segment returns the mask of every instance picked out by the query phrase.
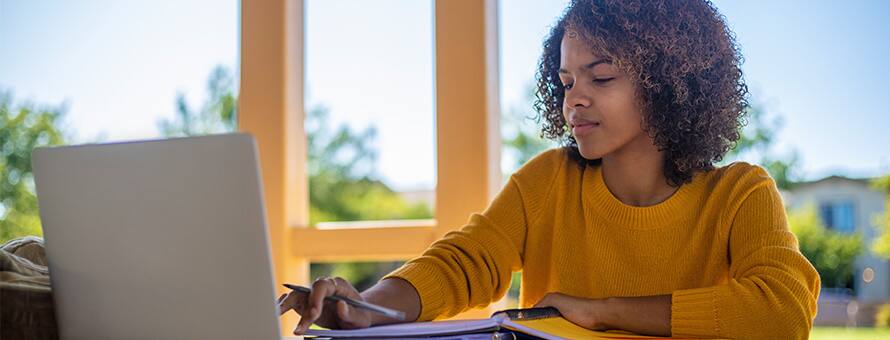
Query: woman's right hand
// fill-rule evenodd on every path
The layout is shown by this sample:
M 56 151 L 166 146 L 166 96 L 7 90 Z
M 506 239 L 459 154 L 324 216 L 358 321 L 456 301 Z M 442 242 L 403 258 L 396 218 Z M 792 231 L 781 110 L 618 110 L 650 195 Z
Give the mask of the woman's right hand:
M 323 300 L 326 296 L 336 295 L 362 301 L 364 300 L 357 290 L 347 281 L 339 277 L 334 278 L 322 277 L 314 281 L 310 293 L 294 291 L 284 294 L 278 298 L 279 311 L 280 315 L 292 309 L 302 317 L 294 331 L 294 335 L 300 335 L 305 333 L 313 323 L 326 328 L 335 329 L 346 329 L 365 328 L 371 326 L 371 316 L 369 311 L 352 307 L 343 301 L 332 302 Z

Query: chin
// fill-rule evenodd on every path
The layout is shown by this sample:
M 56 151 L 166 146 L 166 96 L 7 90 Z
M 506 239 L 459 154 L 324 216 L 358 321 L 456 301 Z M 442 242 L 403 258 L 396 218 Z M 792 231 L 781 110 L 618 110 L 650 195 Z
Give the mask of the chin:
M 584 159 L 590 160 L 594 160 L 603 158 L 604 154 L 604 153 L 599 150 L 597 150 L 593 148 L 587 148 L 580 145 L 578 147 L 579 152 Z

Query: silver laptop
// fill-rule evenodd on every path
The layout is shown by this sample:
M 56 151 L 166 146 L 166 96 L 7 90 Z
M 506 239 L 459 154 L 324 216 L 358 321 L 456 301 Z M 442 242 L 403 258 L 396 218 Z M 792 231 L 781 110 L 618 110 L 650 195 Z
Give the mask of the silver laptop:
M 252 137 L 244 133 L 190 138 L 35 149 L 33 156 L 33 167 L 47 251 L 61 339 L 280 339 L 256 146 Z

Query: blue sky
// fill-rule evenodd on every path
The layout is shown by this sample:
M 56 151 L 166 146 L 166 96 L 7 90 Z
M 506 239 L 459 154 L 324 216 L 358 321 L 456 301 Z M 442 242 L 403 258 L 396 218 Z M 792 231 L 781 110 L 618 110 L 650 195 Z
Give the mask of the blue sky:
M 78 141 L 135 139 L 157 137 L 157 119 L 173 116 L 175 93 L 183 91 L 194 108 L 204 100 L 206 79 L 214 65 L 238 67 L 238 2 L 199 0 L 173 1 L 82 1 L 0 0 L 0 89 L 12 90 L 16 98 L 44 104 L 66 103 L 69 112 L 66 121 Z M 886 104 L 886 79 L 890 79 L 890 47 L 886 42 L 890 32 L 890 2 L 877 0 L 845 2 L 819 1 L 714 1 L 736 33 L 746 59 L 743 69 L 756 102 L 762 103 L 769 113 L 784 120 L 775 152 L 799 151 L 805 176 L 812 179 L 831 174 L 870 176 L 890 172 L 890 111 Z M 433 99 L 433 58 L 432 1 L 423 0 L 327 1 L 307 0 L 307 106 L 324 105 L 331 110 L 332 124 L 346 123 L 358 130 L 372 124 L 378 128 L 378 173 L 397 189 L 433 188 L 435 180 L 435 145 Z M 543 37 L 566 1 L 501 0 L 501 107 L 528 110 L 523 93 L 532 79 Z

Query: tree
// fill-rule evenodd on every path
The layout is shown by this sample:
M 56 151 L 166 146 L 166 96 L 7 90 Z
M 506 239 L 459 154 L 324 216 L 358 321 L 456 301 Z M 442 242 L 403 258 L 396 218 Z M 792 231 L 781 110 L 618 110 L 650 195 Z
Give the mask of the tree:
M 158 127 L 162 135 L 168 137 L 179 137 L 231 132 L 236 129 L 237 121 L 237 101 L 234 91 L 234 81 L 230 73 L 225 67 L 217 66 L 212 71 L 207 83 L 208 97 L 198 112 L 189 108 L 184 93 L 178 92 L 176 99 L 176 117 L 172 120 L 163 119 L 158 122 Z
M 862 237 L 859 233 L 847 234 L 828 230 L 821 221 L 814 206 L 810 205 L 797 211 L 789 212 L 788 221 L 791 231 L 797 236 L 801 252 L 808 258 L 820 275 L 823 286 L 853 289 L 855 261 L 863 250 Z
M 12 94 L 0 90 L 0 242 L 25 235 L 42 235 L 31 165 L 31 152 L 36 147 L 60 145 L 64 143 L 66 135 L 58 125 L 64 114 L 66 108 L 62 105 L 57 107 L 39 107 L 31 103 L 25 103 L 14 107 Z
M 873 181 L 873 186 L 875 189 L 883 191 L 886 195 L 884 212 L 876 217 L 875 225 L 879 228 L 880 236 L 876 238 L 872 246 L 873 251 L 878 255 L 888 259 L 890 259 L 890 173 Z
M 320 105 L 308 110 L 305 120 L 307 139 L 307 158 L 311 225 L 321 222 L 366 220 L 411 219 L 432 218 L 431 208 L 422 203 L 408 203 L 376 177 L 375 168 L 377 153 L 372 144 L 376 136 L 376 128 L 370 127 L 358 132 L 343 124 L 334 129 L 329 126 L 328 109 Z M 234 93 L 234 83 L 229 71 L 223 67 L 216 67 L 212 72 L 207 85 L 209 96 L 199 111 L 189 108 L 184 94 L 178 94 L 176 101 L 177 111 L 174 120 L 165 119 L 158 122 L 159 130 L 166 136 L 187 136 L 235 131 L 237 127 L 237 99 Z M 369 287 L 382 275 L 397 267 L 401 262 L 372 263 L 368 262 L 346 262 L 337 264 L 317 263 L 311 265 L 311 276 L 331 275 L 344 277 L 360 289 Z
M 724 158 L 729 161 L 747 158 L 755 159 L 755 162 L 764 167 L 774 180 L 779 188 L 787 190 L 793 188 L 794 182 L 800 180 L 799 165 L 799 158 L 796 151 L 792 151 L 789 156 L 784 157 L 776 156 L 772 150 L 776 135 L 781 129 L 783 122 L 779 117 L 770 121 L 766 121 L 766 113 L 761 103 L 746 107 L 747 122 L 735 147 L 730 150 Z
M 532 109 L 535 98 L 535 88 L 534 83 L 530 83 L 526 87 L 523 103 L 519 105 L 513 105 L 502 117 L 501 130 L 504 159 L 512 159 L 512 164 L 506 164 L 502 166 L 504 174 L 510 174 L 518 169 L 540 152 L 556 146 L 556 142 L 542 138 L 538 123 L 535 118 L 536 114 Z

